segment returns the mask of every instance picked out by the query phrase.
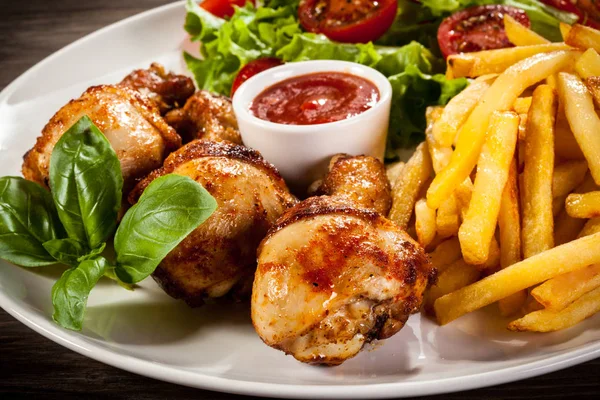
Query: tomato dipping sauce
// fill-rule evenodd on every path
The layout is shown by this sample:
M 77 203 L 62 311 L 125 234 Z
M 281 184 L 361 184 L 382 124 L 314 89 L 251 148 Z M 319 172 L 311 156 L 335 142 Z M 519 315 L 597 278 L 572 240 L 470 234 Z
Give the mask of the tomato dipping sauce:
M 290 125 L 308 125 L 328 123 L 350 118 L 371 109 L 379 100 L 380 94 L 378 89 L 371 81 L 355 75 L 339 72 L 320 72 L 294 77 L 280 82 L 267 88 L 263 92 L 256 96 L 250 106 L 250 112 L 256 117 L 271 122 Z

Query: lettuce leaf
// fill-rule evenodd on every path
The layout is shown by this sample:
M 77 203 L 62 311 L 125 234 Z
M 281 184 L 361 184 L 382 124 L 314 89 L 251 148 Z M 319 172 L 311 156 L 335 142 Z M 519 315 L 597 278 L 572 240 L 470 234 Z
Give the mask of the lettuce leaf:
M 444 75 L 434 73 L 443 71 L 444 65 L 442 60 L 420 43 L 406 39 L 406 45 L 400 47 L 376 45 L 372 43 L 362 44 L 344 44 L 333 42 L 323 35 L 303 32 L 297 20 L 297 1 L 272 0 L 264 7 L 255 8 L 250 4 L 236 9 L 235 14 L 228 20 L 220 19 L 206 13 L 192 1 L 188 0 L 185 28 L 194 40 L 201 41 L 201 60 L 186 53 L 184 57 L 188 68 L 194 75 L 197 84 L 200 88 L 227 95 L 240 68 L 250 61 L 264 57 L 277 57 L 287 62 L 321 59 L 333 59 L 355 62 L 375 68 L 389 78 L 393 91 L 391 122 L 388 137 L 388 157 L 394 157 L 396 149 L 411 145 L 423 139 L 425 124 L 425 108 L 431 105 L 444 104 L 467 85 L 466 79 L 446 80 Z M 390 35 L 388 41 L 393 43 Z
M 386 158 L 391 159 L 396 158 L 396 150 L 413 145 L 423 140 L 423 133 L 426 125 L 425 116 L 425 110 L 428 106 L 437 105 L 444 105 L 467 86 L 467 80 L 463 78 L 459 79 L 449 80 L 442 74 L 430 74 L 439 69 L 440 60 L 436 58 L 427 49 L 417 42 L 412 42 L 395 51 L 391 51 L 384 55 L 375 68 L 387 76 L 393 89 L 392 108 L 386 153 Z

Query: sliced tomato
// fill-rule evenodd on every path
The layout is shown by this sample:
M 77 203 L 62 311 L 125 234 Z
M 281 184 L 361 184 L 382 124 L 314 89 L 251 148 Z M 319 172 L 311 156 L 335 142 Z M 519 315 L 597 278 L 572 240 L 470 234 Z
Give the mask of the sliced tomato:
M 214 15 L 221 18 L 230 17 L 234 14 L 234 5 L 236 6 L 243 7 L 246 3 L 246 1 L 251 1 L 255 6 L 255 0 L 205 0 L 199 4 L 202 8 L 208 11 Z
M 439 27 L 437 36 L 440 49 L 445 58 L 454 53 L 471 52 L 483 50 L 504 48 L 512 46 L 505 33 L 503 21 L 504 15 L 508 14 L 514 18 L 523 25 L 529 27 L 530 21 L 526 13 L 519 8 L 501 5 L 487 5 L 473 7 L 457 12 L 442 21 Z
M 540 0 L 544 3 L 557 9 L 575 14 L 579 17 L 578 23 L 583 24 L 600 30 L 600 9 L 594 0 Z
M 277 58 L 272 57 L 270 58 L 264 58 L 255 60 L 250 62 L 243 67 L 238 73 L 232 85 L 231 94 L 231 98 L 240 85 L 253 76 L 261 72 L 266 70 L 284 64 L 281 60 Z
M 398 0 L 315 0 L 301 0 L 298 10 L 298 16 L 301 24 L 308 32 L 322 33 L 332 40 L 340 42 L 353 43 L 365 43 L 376 40 L 386 32 L 392 24 L 395 18 L 398 6 Z

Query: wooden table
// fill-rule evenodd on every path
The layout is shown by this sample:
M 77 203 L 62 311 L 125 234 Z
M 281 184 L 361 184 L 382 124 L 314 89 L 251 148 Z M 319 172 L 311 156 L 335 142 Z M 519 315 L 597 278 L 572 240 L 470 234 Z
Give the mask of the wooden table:
M 64 348 L 37 334 L 15 320 L 4 311 L 0 309 L 0 394 L 4 399 L 27 398 L 62 399 L 79 398 L 146 399 L 162 398 L 177 399 L 219 399 L 244 397 L 198 390 L 169 384 L 128 373 L 87 358 Z M 17 1 L 1 0 L 0 8 L 0 90 L 27 69 L 45 57 L 82 36 L 121 19 L 169 2 L 162 0 L 106 0 L 102 1 L 68 0 L 33 0 Z M 600 398 L 600 358 L 587 363 L 551 374 L 519 382 L 483 389 L 429 398 L 433 399 L 447 399 L 484 398 L 489 399 L 590 398 Z

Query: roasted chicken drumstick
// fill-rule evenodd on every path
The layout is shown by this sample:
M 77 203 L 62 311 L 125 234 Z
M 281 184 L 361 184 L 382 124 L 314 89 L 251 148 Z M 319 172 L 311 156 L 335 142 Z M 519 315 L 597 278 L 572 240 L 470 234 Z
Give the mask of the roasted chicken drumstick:
M 174 129 L 165 122 L 159 111 L 158 106 L 152 99 L 172 105 L 179 101 L 184 101 L 193 92 L 193 84 L 188 78 L 164 73 L 162 77 L 155 70 L 160 67 L 154 64 L 150 70 L 138 70 L 117 85 L 103 85 L 90 87 L 77 99 L 71 101 L 60 109 L 50 120 L 43 130 L 35 145 L 24 157 L 22 172 L 25 178 L 39 183 L 47 187 L 49 180 L 49 167 L 52 150 L 65 131 L 86 114 L 105 135 L 113 147 L 120 161 L 124 180 L 124 192 L 128 192 L 138 180 L 160 166 L 168 154 L 181 146 L 181 139 Z M 154 80 L 148 79 L 144 81 L 140 77 L 146 71 L 146 75 L 154 75 Z M 163 78 L 172 82 L 170 86 L 164 80 L 162 88 L 159 83 Z M 147 94 L 155 94 L 148 98 L 137 90 L 143 90 Z M 157 94 L 154 90 L 159 90 L 163 95 Z M 143 83 L 148 83 L 149 87 L 144 87 Z M 178 87 L 181 93 L 176 93 Z M 191 93 L 189 87 L 190 83 L 192 88 Z
M 140 182 L 130 196 L 130 202 L 134 203 L 151 181 L 162 175 L 171 173 L 188 176 L 201 184 L 217 200 L 218 208 L 211 217 L 179 244 L 162 262 L 156 270 L 153 277 L 169 295 L 185 300 L 190 306 L 199 306 L 207 297 L 220 297 L 230 292 L 235 295 L 249 295 L 256 266 L 256 249 L 268 230 L 285 210 L 297 202 L 289 192 L 283 180 L 275 168 L 263 159 L 258 152 L 226 141 L 194 140 L 169 156 L 162 167 Z
M 401 329 L 410 315 L 420 307 L 424 291 L 432 274 L 432 269 L 424 250 L 402 230 L 384 217 L 391 205 L 390 190 L 383 165 L 372 157 L 337 156 L 332 161 L 329 174 L 315 191 L 323 196 L 312 197 L 289 209 L 269 231 L 259 248 L 258 265 L 253 287 L 251 309 L 253 324 L 258 334 L 266 344 L 292 355 L 302 362 L 331 365 L 337 365 L 356 355 L 365 344 L 375 339 L 389 338 Z

